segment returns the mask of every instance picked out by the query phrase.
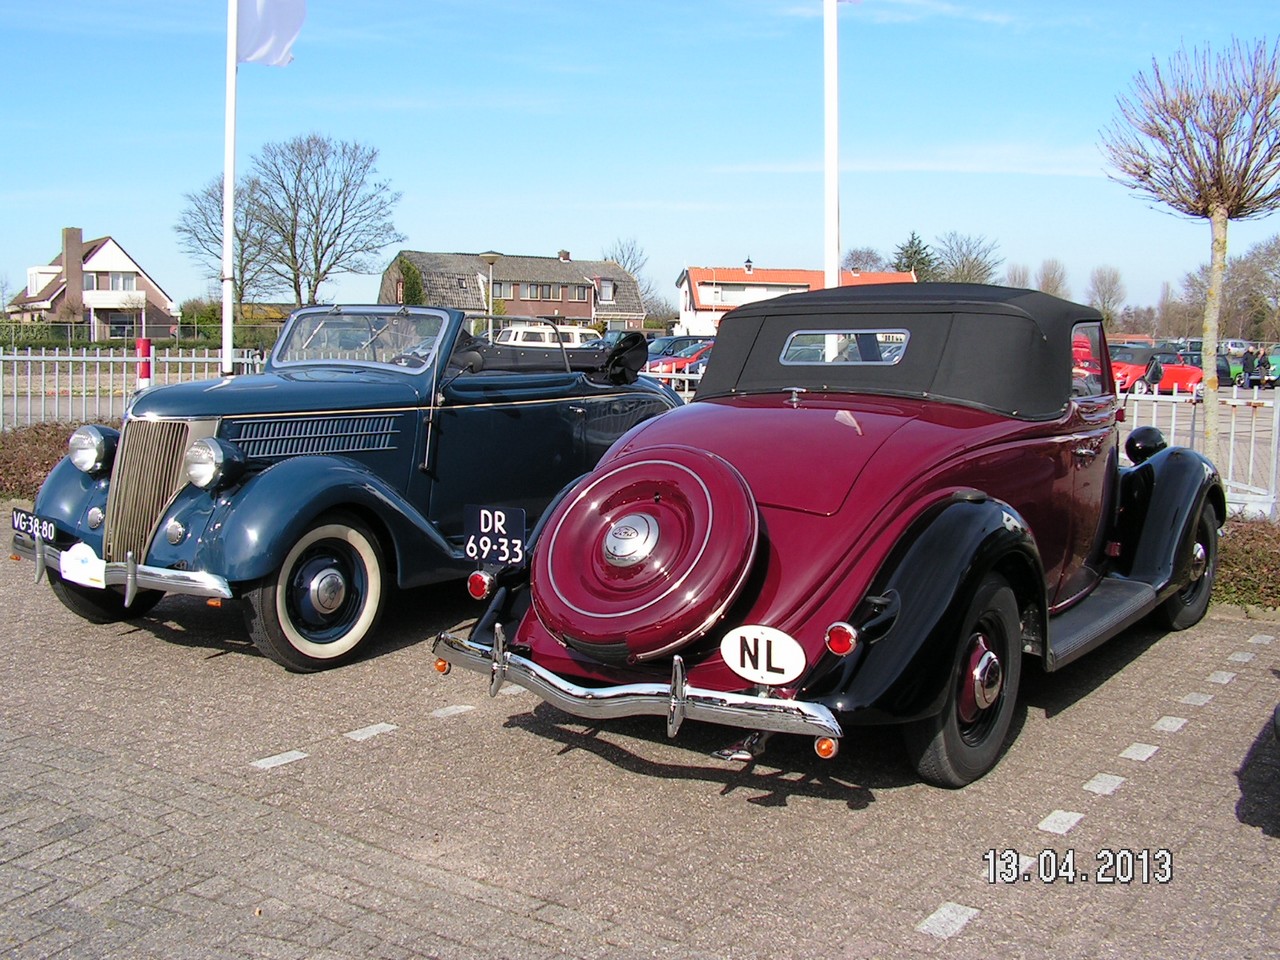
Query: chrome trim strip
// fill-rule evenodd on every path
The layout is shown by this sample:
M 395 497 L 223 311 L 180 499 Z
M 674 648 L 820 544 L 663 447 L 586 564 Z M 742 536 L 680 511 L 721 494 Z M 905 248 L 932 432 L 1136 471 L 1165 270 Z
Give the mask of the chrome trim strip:
M 491 647 L 442 631 L 433 642 L 433 654 L 454 665 L 489 675 L 491 696 L 496 694 L 506 680 L 533 692 L 564 712 L 592 720 L 647 715 L 666 717 L 669 735 L 674 736 L 685 718 L 739 728 L 805 735 L 842 737 L 842 727 L 826 706 L 810 702 L 719 691 L 687 686 L 682 658 L 674 658 L 672 683 L 637 683 L 595 688 L 575 685 L 529 660 L 505 649 L 505 640 Z
M 130 591 L 149 589 L 170 593 L 229 599 L 233 598 L 233 591 L 225 578 L 209 573 L 197 571 L 182 571 L 136 564 L 131 553 L 126 562 L 112 562 L 105 565 L 104 581 L 109 586 L 125 586 L 127 601 L 131 603 Z M 42 542 L 43 551 L 37 553 L 35 541 L 20 540 L 15 536 L 11 545 L 13 552 L 23 558 L 35 561 L 38 580 L 48 567 L 59 571 L 61 552 L 56 546 Z

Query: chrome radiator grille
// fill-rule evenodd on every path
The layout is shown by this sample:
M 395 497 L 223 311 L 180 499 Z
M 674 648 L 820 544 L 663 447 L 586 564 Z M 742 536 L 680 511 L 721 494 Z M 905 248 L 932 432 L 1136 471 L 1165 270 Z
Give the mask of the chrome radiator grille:
M 238 421 L 231 430 L 239 447 L 250 459 L 269 459 L 312 454 L 346 454 L 394 449 L 400 414 L 358 415 L 273 418 Z
M 163 511 L 176 493 L 187 482 L 183 469 L 183 456 L 189 444 L 190 423 L 186 421 L 160 421 L 139 419 L 126 421 L 115 458 L 107 506 L 104 539 L 104 561 L 123 562 L 130 550 L 139 563 L 145 562 L 146 552 Z

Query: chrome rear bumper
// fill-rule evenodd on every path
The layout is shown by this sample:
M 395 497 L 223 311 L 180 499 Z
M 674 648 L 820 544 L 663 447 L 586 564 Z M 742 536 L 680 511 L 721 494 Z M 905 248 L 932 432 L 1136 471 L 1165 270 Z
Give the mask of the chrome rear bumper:
M 433 642 L 433 652 L 448 663 L 490 675 L 490 696 L 495 696 L 506 680 L 524 687 L 565 712 L 588 719 L 604 719 L 643 715 L 666 716 L 668 736 L 674 737 L 686 718 L 745 729 L 816 736 L 842 737 L 842 728 L 829 708 L 817 703 L 704 689 L 687 685 L 682 657 L 674 657 L 671 683 L 641 683 L 589 688 L 569 682 L 528 659 L 507 651 L 502 627 L 495 624 L 492 647 L 442 631 Z
M 124 586 L 126 606 L 130 605 L 138 590 L 158 590 L 162 592 L 229 599 L 234 595 L 225 578 L 199 571 L 183 571 L 137 564 L 130 551 L 123 562 L 112 562 L 105 565 L 104 581 L 106 586 Z M 45 541 L 15 534 L 12 541 L 12 550 L 16 555 L 34 561 L 36 582 L 43 578 L 48 567 L 56 571 L 61 569 L 59 548 Z

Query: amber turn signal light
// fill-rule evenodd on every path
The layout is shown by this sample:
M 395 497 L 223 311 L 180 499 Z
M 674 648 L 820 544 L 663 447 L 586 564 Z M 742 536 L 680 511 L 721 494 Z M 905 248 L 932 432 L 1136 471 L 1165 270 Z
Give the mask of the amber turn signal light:
M 814 746 L 815 752 L 820 758 L 829 760 L 837 755 L 839 747 L 839 741 L 831 737 L 819 737 L 815 739 Z
M 446 660 L 442 658 L 437 658 L 434 663 L 434 667 L 442 676 L 448 674 L 451 669 L 451 664 Z
M 220 608 L 222 604 L 222 599 L 218 597 L 207 598 L 206 603 L 208 607 Z

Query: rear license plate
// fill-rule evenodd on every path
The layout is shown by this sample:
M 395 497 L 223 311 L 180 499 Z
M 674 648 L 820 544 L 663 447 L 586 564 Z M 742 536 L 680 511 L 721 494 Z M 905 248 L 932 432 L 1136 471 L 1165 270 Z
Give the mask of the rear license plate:
M 464 550 L 467 557 L 478 562 L 520 566 L 525 561 L 526 515 L 522 508 L 504 508 L 467 505 L 464 511 Z
M 51 520 L 45 519 L 25 510 L 15 508 L 12 512 L 12 526 L 14 531 L 50 542 L 56 538 L 56 528 Z

